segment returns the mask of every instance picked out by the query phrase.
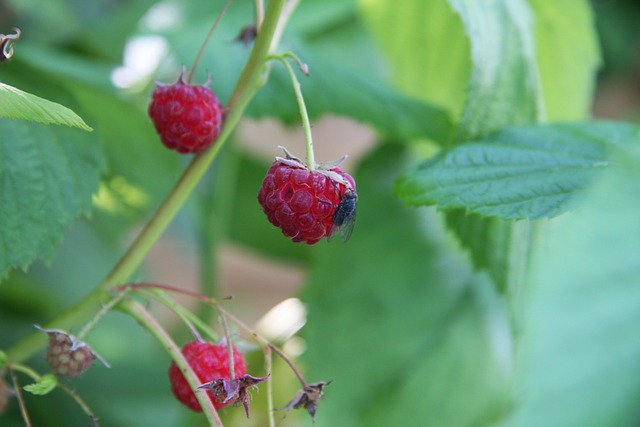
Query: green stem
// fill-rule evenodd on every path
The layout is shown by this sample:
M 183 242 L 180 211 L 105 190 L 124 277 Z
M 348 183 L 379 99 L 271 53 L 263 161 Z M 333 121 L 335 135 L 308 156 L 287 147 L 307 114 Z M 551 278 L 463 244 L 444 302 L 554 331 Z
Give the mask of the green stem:
M 255 17 L 256 27 L 257 30 L 260 30 L 264 16 L 264 0 L 254 0 Z
M 10 369 L 16 372 L 20 372 L 28 376 L 35 381 L 39 381 L 41 377 L 37 372 L 30 368 L 24 365 L 18 364 L 10 364 Z
M 201 382 L 191 367 L 182 354 L 181 350 L 175 343 L 164 329 L 148 311 L 140 304 L 132 300 L 127 300 L 122 302 L 119 306 L 124 311 L 132 316 L 156 338 L 160 342 L 184 375 L 187 381 L 197 398 L 210 425 L 214 425 L 217 427 L 224 427 L 206 391 L 195 391 Z
M 309 386 L 301 372 L 292 360 L 279 348 L 265 338 L 260 335 L 253 329 L 247 325 L 242 321 L 222 307 L 219 302 L 213 299 L 209 299 L 209 303 L 219 311 L 221 315 L 225 316 L 248 334 L 254 337 L 255 340 L 263 346 L 269 348 L 284 360 L 292 370 L 302 385 L 304 387 Z
M 23 395 L 16 376 L 13 370 L 9 369 L 9 373 L 11 377 L 17 399 L 18 400 L 21 413 L 23 420 L 25 423 L 25 427 L 31 427 L 32 425 L 24 401 Z
M 226 340 L 227 350 L 229 359 L 229 365 L 230 379 L 235 379 L 235 364 L 233 348 L 229 326 L 226 317 L 221 313 L 220 318 L 225 336 Z
M 183 289 L 169 285 L 149 283 L 139 283 L 125 286 L 132 289 L 141 288 L 145 288 L 165 290 L 171 292 L 187 295 L 203 301 L 217 310 L 221 316 L 225 316 L 227 320 L 231 320 L 237 326 L 251 336 L 260 344 L 264 347 L 268 347 L 287 363 L 304 387 L 309 386 L 301 372 L 290 358 L 280 349 L 265 338 L 260 335 L 253 329 L 241 320 L 222 307 L 220 303 L 215 299 L 206 296 L 194 291 Z
M 281 38 L 287 25 L 289 20 L 296 8 L 300 0 L 288 0 L 284 6 L 281 13 L 280 19 L 275 30 L 272 40 L 270 51 L 275 52 L 280 43 Z
M 145 296 L 163 305 L 172 311 L 185 322 L 188 326 L 192 327 L 194 326 L 206 335 L 209 340 L 214 341 L 218 341 L 219 337 L 215 334 L 211 328 L 196 315 L 188 309 L 181 305 L 171 298 L 167 297 L 164 292 L 159 290 L 155 291 L 148 290 L 145 294 Z
M 85 401 L 81 398 L 79 394 L 72 389 L 63 384 L 59 382 L 55 385 L 58 387 L 70 396 L 78 405 L 89 418 L 91 422 L 94 427 L 98 426 L 98 419 Z
M 307 168 L 310 170 L 315 170 L 316 166 L 314 154 L 312 136 L 311 131 L 311 127 L 308 114 L 301 89 L 301 86 L 293 69 L 286 58 L 288 56 L 293 57 L 300 65 L 301 63 L 293 53 L 288 52 L 281 55 L 272 55 L 271 58 L 280 60 L 286 67 L 290 76 L 298 105 L 300 113 L 305 136 L 306 148 L 306 156 Z
M 273 370 L 272 355 L 271 349 L 268 345 L 264 347 L 265 367 L 266 371 L 269 375 L 267 379 L 267 393 L 268 419 L 269 427 L 275 427 L 275 415 L 274 417 L 275 409 L 273 399 L 273 391 L 272 374 Z
M 111 272 L 99 286 L 75 305 L 57 316 L 43 327 L 49 328 L 70 329 L 82 323 L 100 308 L 100 304 L 105 292 L 126 282 L 139 266 L 151 248 L 168 226 L 193 190 L 237 125 L 250 101 L 267 79 L 263 74 L 264 66 L 285 0 L 270 0 L 268 6 L 262 28 L 258 35 L 250 57 L 241 75 L 227 106 L 228 113 L 217 141 L 205 152 L 195 157 L 174 188 Z M 33 333 L 18 343 L 8 351 L 9 360 L 20 361 L 27 359 L 45 345 L 46 337 L 41 334 Z
M 203 55 L 207 45 L 225 13 L 230 6 L 233 0 L 228 0 L 222 10 L 218 15 L 214 23 L 210 29 L 201 46 L 195 60 L 187 79 L 187 83 L 190 84 Z
M 126 292 L 119 292 L 116 296 L 107 303 L 102 306 L 102 307 L 94 316 L 90 321 L 86 323 L 82 330 L 76 336 L 78 340 L 84 340 L 84 338 L 101 318 L 105 315 L 125 296 Z

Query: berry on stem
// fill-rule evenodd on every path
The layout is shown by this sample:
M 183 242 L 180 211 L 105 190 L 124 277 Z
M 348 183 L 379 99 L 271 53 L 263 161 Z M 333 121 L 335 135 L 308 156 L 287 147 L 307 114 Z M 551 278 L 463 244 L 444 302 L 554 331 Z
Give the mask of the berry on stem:
M 320 165 L 316 170 L 311 170 L 301 161 L 290 154 L 285 150 L 286 158 L 277 157 L 267 173 L 258 194 L 258 200 L 269 221 L 294 242 L 303 242 L 312 245 L 326 237 L 330 237 L 336 232 L 344 227 L 352 227 L 355 211 L 356 191 L 354 179 L 333 163 L 324 167 Z M 343 233 L 343 240 L 349 236 Z
M 198 153 L 209 147 L 218 137 L 223 119 L 223 107 L 213 92 L 208 88 L 208 84 L 194 86 L 187 83 L 184 70 L 177 82 L 171 85 L 158 84 L 152 95 L 152 101 L 149 106 L 148 111 L 163 144 L 168 148 L 183 153 Z
M 51 372 L 57 376 L 69 378 L 76 377 L 80 375 L 91 367 L 95 359 L 100 360 L 106 367 L 110 367 L 89 345 L 81 341 L 64 331 L 56 329 L 44 329 L 36 326 L 37 329 L 47 334 L 49 338 L 46 358 Z
M 206 383 L 222 379 L 230 380 L 229 357 L 227 345 L 223 343 L 217 344 L 207 342 L 193 341 L 186 344 L 181 352 L 201 382 Z M 174 361 L 169 368 L 169 377 L 172 391 L 178 400 L 194 411 L 202 412 L 201 406 L 183 374 Z M 234 345 L 233 349 L 235 378 L 246 375 L 246 363 L 242 355 Z M 214 406 L 217 410 L 233 402 L 221 400 L 211 391 L 206 391 Z

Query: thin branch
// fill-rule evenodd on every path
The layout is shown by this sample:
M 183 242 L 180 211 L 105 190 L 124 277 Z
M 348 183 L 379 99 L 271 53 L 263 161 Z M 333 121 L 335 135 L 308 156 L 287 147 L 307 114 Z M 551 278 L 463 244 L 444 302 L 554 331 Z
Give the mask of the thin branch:
M 235 364 L 233 346 L 229 326 L 225 315 L 221 313 L 220 317 L 226 339 L 227 350 L 228 352 L 229 362 L 230 379 L 234 380 L 235 376 Z
M 275 427 L 275 409 L 273 399 L 273 388 L 272 377 L 271 373 L 273 372 L 272 354 L 270 346 L 264 346 L 265 368 L 269 375 L 267 379 L 267 401 L 268 417 L 269 427 Z
M 191 70 L 187 78 L 187 83 L 191 84 L 192 79 L 205 51 L 208 44 L 222 18 L 234 0 L 228 0 L 224 7 L 218 15 L 214 23 L 210 29 L 207 35 L 200 48 L 193 65 Z
M 25 427 L 32 427 L 32 425 L 29 417 L 21 390 L 15 374 L 13 370 L 9 366 L 9 373 L 12 379 L 13 384 L 15 393 L 18 400 L 21 413 L 23 419 L 25 423 Z
M 215 308 L 223 315 L 236 324 L 240 328 L 250 335 L 263 346 L 268 347 L 280 357 L 288 364 L 304 387 L 308 385 L 302 374 L 293 361 L 280 349 L 247 325 L 241 320 L 223 308 L 217 300 L 206 296 L 194 291 L 184 289 L 169 285 L 150 283 L 135 283 L 137 284 L 124 285 L 119 288 L 127 287 L 132 289 L 147 288 L 153 288 L 160 289 L 176 293 L 188 295 L 203 301 Z
M 99 425 L 97 416 L 93 412 L 86 403 L 76 392 L 65 385 L 59 382 L 55 385 L 68 394 L 81 408 L 89 418 L 92 424 L 92 427 L 98 427 Z

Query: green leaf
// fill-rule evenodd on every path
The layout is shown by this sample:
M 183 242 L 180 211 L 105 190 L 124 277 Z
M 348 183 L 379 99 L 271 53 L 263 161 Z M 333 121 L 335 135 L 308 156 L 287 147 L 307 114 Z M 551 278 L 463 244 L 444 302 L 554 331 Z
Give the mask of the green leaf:
M 47 374 L 40 377 L 37 382 L 23 387 L 24 390 L 33 394 L 42 396 L 47 394 L 54 390 L 57 385 L 57 377 L 52 374 Z
M 446 220 L 449 227 L 455 231 L 458 236 L 462 236 L 465 245 L 469 251 L 475 266 L 479 269 L 486 269 L 490 274 L 499 290 L 503 293 L 517 298 L 519 289 L 523 282 L 523 275 L 527 268 L 528 260 L 535 238 L 537 229 L 536 224 L 528 221 L 508 221 L 497 218 L 488 218 L 473 214 L 468 214 L 461 210 L 447 211 Z
M 309 114 L 312 119 L 331 113 L 347 117 L 372 126 L 382 135 L 391 138 L 409 139 L 414 138 L 429 138 L 444 144 L 453 129 L 448 115 L 441 109 L 401 94 L 381 82 L 377 82 L 362 74 L 354 73 L 334 60 L 314 52 L 312 48 L 302 49 L 301 54 L 311 70 L 309 78 L 301 77 L 302 90 Z M 287 122 L 298 122 L 299 114 L 289 77 L 279 68 L 273 71 L 268 84 L 259 94 L 251 105 L 250 113 L 258 117 L 274 114 L 273 100 L 278 94 L 282 100 L 280 109 L 275 111 L 281 119 Z M 281 95 L 291 92 L 291 96 L 286 98 Z
M 2 370 L 6 364 L 8 360 L 8 357 L 5 351 L 0 350 L 0 370 Z
M 322 247 L 313 262 L 308 287 L 302 297 L 308 308 L 308 321 L 303 331 L 307 344 L 305 360 L 312 381 L 333 380 L 320 404 L 316 424 L 322 426 L 335 425 L 337 418 L 343 426 L 429 425 L 455 427 L 481 424 L 492 419 L 504 409 L 511 370 L 510 336 L 504 302 L 499 299 L 486 276 L 472 277 L 468 263 L 447 239 L 440 220 L 432 210 L 406 208 L 391 195 L 390 178 L 405 166 L 406 156 L 395 146 L 385 146 L 362 164 L 357 176 L 359 193 L 358 219 L 351 239 L 345 245 L 334 241 Z
M 460 16 L 470 41 L 472 66 L 468 96 L 461 118 L 456 141 L 463 141 L 478 137 L 509 125 L 536 122 L 544 118 L 544 109 L 535 55 L 535 44 L 533 28 L 534 17 L 526 0 L 492 0 L 481 2 L 474 0 L 450 0 L 450 4 Z
M 453 12 L 447 0 L 403 0 L 401 8 L 396 0 L 359 0 L 358 4 L 364 21 L 387 58 L 388 66 L 391 70 L 394 86 L 410 96 L 445 107 L 455 119 L 459 118 L 467 94 L 465 89 L 469 80 L 471 66 L 469 54 L 470 46 L 459 16 Z
M 37 257 L 50 258 L 61 239 L 64 230 L 78 214 L 87 213 L 91 206 L 91 195 L 97 189 L 99 176 L 103 166 L 101 148 L 89 134 L 72 129 L 48 126 L 4 119 L 0 121 L 0 176 L 0 277 L 4 276 L 10 268 L 17 267 L 26 268 Z
M 441 209 L 463 209 L 470 213 L 507 219 L 534 219 L 556 216 L 576 206 L 577 196 L 608 164 L 609 155 L 616 145 L 629 145 L 640 138 L 640 129 L 631 125 L 603 122 L 521 127 L 510 128 L 477 141 L 457 146 L 438 155 L 430 161 L 407 173 L 399 181 L 395 191 L 407 202 L 414 205 L 436 205 Z
M 293 31 L 287 31 L 284 36 L 281 51 L 292 50 L 310 67 L 310 77 L 299 75 L 307 108 L 312 120 L 327 114 L 342 115 L 373 126 L 382 134 L 390 138 L 403 139 L 426 137 L 442 142 L 448 139 L 452 131 L 452 125 L 448 113 L 440 108 L 396 91 L 392 85 L 384 80 L 375 66 L 381 62 L 375 46 L 360 22 L 354 6 L 348 7 L 340 2 L 334 1 L 328 4 L 321 2 L 320 6 L 335 8 L 333 12 L 325 11 L 322 16 L 324 26 L 320 27 L 314 26 L 314 33 L 295 25 Z M 289 123 L 299 123 L 299 114 L 290 79 L 280 64 L 274 64 L 269 80 L 252 101 L 247 111 L 248 115 L 255 118 L 274 117 Z M 238 43 L 217 43 L 205 53 L 196 81 L 206 81 L 205 70 L 214 70 L 212 88 L 220 97 L 223 102 L 228 99 L 248 55 L 248 50 Z M 204 37 L 212 21 L 207 18 L 195 22 L 189 27 L 168 37 L 181 63 L 189 64 L 195 58 L 197 47 L 192 41 Z M 243 21 L 230 10 L 229 20 L 223 21 L 217 31 L 221 39 L 230 40 L 237 36 L 239 26 L 232 19 Z M 317 3 L 314 7 L 301 7 L 295 17 L 304 20 L 312 20 L 319 7 Z M 175 80 L 179 73 L 176 69 L 173 75 L 165 80 Z
M 543 425 L 547 427 L 574 426 L 590 427 L 609 426 L 636 426 L 638 419 L 638 399 L 640 395 L 640 337 L 637 326 L 640 322 L 640 202 L 640 151 L 636 150 L 614 158 L 614 165 L 593 188 L 580 209 L 555 221 L 546 242 L 545 248 L 533 257 L 526 292 L 526 311 L 521 347 L 518 352 L 520 359 L 517 382 L 518 403 L 505 427 Z
M 92 130 L 76 113 L 64 106 L 22 91 L 13 87 L 0 82 L 0 118 L 18 119 L 39 122 L 39 123 L 64 125 L 81 129 L 87 131 Z
M 586 119 L 590 116 L 596 72 L 601 63 L 598 42 L 591 9 L 589 2 L 585 0 L 564 1 L 529 0 L 536 17 L 535 27 L 537 64 L 540 76 L 548 119 L 553 121 Z M 567 16 L 571 16 L 571 25 L 566 24 Z

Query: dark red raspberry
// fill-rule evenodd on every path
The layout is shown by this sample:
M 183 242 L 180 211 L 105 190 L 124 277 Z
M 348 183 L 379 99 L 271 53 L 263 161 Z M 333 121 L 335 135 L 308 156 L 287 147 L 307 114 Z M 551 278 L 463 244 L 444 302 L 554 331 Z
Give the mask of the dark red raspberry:
M 346 195 L 355 195 L 355 182 L 351 176 L 337 167 L 326 170 L 318 169 L 311 171 L 299 160 L 289 156 L 285 158 L 277 158 L 268 171 L 258 194 L 258 200 L 269 221 L 277 227 L 281 228 L 284 234 L 295 242 L 305 242 L 311 246 L 324 238 L 330 236 L 344 224 L 334 225 L 334 217 Z M 355 201 L 349 218 L 342 218 L 345 215 L 339 215 L 344 223 L 351 219 L 355 211 Z
M 230 379 L 228 349 L 226 344 L 218 344 L 195 341 L 186 344 L 182 349 L 182 353 L 202 384 L 221 379 Z M 201 413 L 202 409 L 193 390 L 174 361 L 169 368 L 169 377 L 173 394 L 184 404 L 194 411 Z M 246 363 L 242 355 L 234 345 L 233 349 L 235 378 L 240 377 L 246 374 Z M 232 402 L 223 403 L 219 402 L 212 392 L 208 391 L 209 396 L 214 406 L 218 410 Z
M 148 111 L 163 144 L 168 148 L 183 153 L 198 153 L 209 147 L 219 134 L 223 118 L 223 107 L 213 92 L 205 85 L 193 86 L 186 83 L 183 72 L 176 84 L 168 85 L 159 84 L 152 94 L 152 101 L 149 106 Z

